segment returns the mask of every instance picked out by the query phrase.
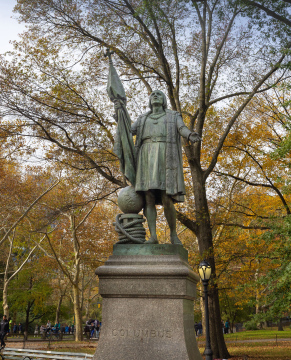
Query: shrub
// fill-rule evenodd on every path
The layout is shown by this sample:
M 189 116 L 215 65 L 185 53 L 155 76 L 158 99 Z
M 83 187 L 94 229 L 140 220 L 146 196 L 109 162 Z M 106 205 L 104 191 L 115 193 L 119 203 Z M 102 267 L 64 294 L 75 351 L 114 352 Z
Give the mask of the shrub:
M 245 323 L 245 329 L 248 330 L 258 330 L 258 328 L 257 323 L 253 320 L 251 320 Z

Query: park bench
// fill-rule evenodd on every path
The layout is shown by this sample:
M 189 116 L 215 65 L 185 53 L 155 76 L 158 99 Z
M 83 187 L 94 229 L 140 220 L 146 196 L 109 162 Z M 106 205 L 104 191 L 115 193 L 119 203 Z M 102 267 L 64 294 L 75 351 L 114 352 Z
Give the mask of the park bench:
M 43 359 L 48 360 L 46 359 L 61 360 L 83 360 L 92 359 L 93 355 L 81 353 L 59 352 L 25 349 L 5 348 L 2 352 L 2 359 L 6 360 L 10 359 L 14 360 L 24 360 Z

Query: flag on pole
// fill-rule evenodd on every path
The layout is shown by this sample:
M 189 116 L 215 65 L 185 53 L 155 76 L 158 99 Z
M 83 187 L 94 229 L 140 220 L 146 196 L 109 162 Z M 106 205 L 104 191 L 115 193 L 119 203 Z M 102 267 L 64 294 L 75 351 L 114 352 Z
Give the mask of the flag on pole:
M 114 66 L 112 62 L 111 57 L 112 52 L 107 49 L 107 53 L 105 55 L 109 57 L 109 72 L 107 88 L 107 92 L 110 100 L 114 102 L 118 100 L 121 106 L 117 111 L 117 128 L 115 138 L 113 151 L 118 157 L 120 161 L 120 169 L 130 183 L 135 187 L 136 173 L 135 148 L 133 142 L 131 130 L 131 120 L 126 108 L 126 97 L 125 93 L 124 88 Z

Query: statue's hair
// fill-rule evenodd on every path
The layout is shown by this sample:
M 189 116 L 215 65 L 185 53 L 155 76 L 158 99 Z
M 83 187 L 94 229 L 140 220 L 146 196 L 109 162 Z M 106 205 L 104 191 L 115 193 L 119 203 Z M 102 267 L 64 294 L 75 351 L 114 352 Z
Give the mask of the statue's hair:
M 152 95 L 155 91 L 160 91 L 158 92 L 162 93 L 163 97 L 163 103 L 162 105 L 164 110 L 167 109 L 167 99 L 165 94 L 160 90 L 156 90 L 152 92 L 149 99 L 149 107 L 151 110 L 152 111 L 151 97 Z

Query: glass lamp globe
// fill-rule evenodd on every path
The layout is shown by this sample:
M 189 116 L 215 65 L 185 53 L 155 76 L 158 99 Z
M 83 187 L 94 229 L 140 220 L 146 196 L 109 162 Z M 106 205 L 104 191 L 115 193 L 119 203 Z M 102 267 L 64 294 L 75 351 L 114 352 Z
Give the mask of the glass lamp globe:
M 211 267 L 209 263 L 205 260 L 204 260 L 199 264 L 198 268 L 199 274 L 202 281 L 208 281 L 210 279 L 211 273 Z

